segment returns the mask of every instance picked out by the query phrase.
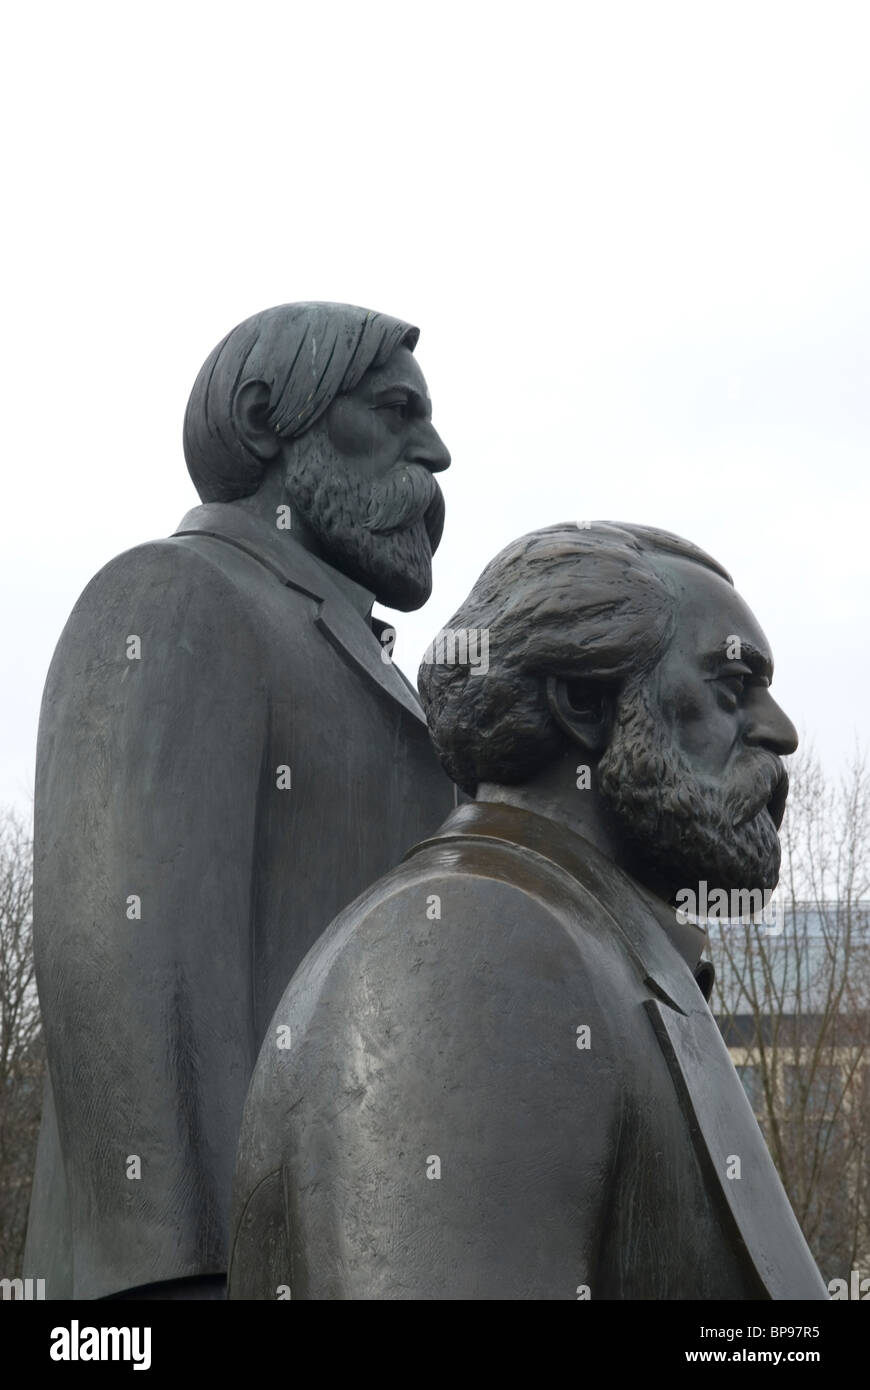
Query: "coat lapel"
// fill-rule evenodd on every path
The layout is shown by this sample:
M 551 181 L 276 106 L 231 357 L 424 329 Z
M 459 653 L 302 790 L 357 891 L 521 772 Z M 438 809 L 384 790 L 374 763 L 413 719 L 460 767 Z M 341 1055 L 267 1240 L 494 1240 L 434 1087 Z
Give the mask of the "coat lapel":
M 687 1016 L 651 998 L 645 1005 L 667 1062 L 710 1189 L 718 1193 L 720 1211 L 736 1231 L 751 1261 L 761 1286 L 760 1297 L 795 1300 L 826 1299 L 828 1294 L 791 1207 L 760 1130 L 712 1015 L 704 1005 Z
M 266 567 L 284 584 L 318 601 L 315 624 L 342 658 L 399 704 L 420 723 L 426 724 L 414 690 L 392 663 L 384 659 L 385 650 L 373 627 L 352 604 L 343 585 L 344 578 L 304 549 L 287 533 L 275 532 L 245 509 L 226 503 L 208 503 L 187 512 L 175 535 L 205 534 L 227 542 L 243 550 Z
M 615 869 L 623 883 L 618 901 L 622 906 L 616 920 L 644 969 L 644 980 L 653 995 L 645 1006 L 666 1061 L 709 1189 L 716 1194 L 721 1217 L 734 1228 L 759 1280 L 759 1297 L 774 1299 L 827 1299 L 827 1291 L 796 1218 L 716 1022 L 687 963 L 675 947 L 673 933 L 680 930 L 674 913 Z M 618 911 L 617 902 L 610 902 L 611 913 Z
M 387 650 L 379 641 L 374 632 L 347 602 L 327 597 L 319 606 L 315 623 L 343 658 L 382 689 L 387 694 L 397 701 L 425 727 L 425 719 L 416 697 L 392 662 L 383 660 Z

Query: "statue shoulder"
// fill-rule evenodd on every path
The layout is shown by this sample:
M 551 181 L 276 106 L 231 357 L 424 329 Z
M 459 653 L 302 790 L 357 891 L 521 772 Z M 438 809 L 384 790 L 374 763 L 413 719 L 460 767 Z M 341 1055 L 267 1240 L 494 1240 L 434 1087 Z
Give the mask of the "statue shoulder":
M 553 1016 L 564 1017 L 566 1027 L 593 1020 L 608 1032 L 607 1011 L 618 994 L 626 963 L 618 941 L 602 931 L 603 909 L 590 899 L 585 916 L 574 914 L 564 896 L 546 896 L 538 883 L 511 881 L 486 869 L 438 865 L 437 853 L 412 858 L 372 888 L 339 916 L 308 955 L 285 993 L 279 1013 L 295 1029 L 294 1036 L 317 1038 L 317 1045 L 344 1046 L 336 1035 L 346 1029 L 353 1033 L 366 1018 L 377 1034 L 388 1013 L 409 1027 L 432 1012 L 433 1003 L 446 1010 L 443 1026 L 460 1039 L 484 1018 L 502 1013 L 524 1018 L 530 1035 L 540 1028 L 549 1034 Z M 319 1023 L 328 1019 L 328 1041 Z
M 46 683 L 42 715 L 61 714 L 73 703 L 105 702 L 117 709 L 119 696 L 132 711 L 137 698 L 149 709 L 158 697 L 165 703 L 172 691 L 183 692 L 206 679 L 222 689 L 250 689 L 269 667 L 266 646 L 255 605 L 211 557 L 167 539 L 142 544 L 115 557 L 94 576 L 76 602 L 56 646 Z
M 208 591 L 230 596 L 234 587 L 232 580 L 219 562 L 220 552 L 217 548 L 212 555 L 204 548 L 182 543 L 185 538 L 167 537 L 142 543 L 120 553 L 104 565 L 93 577 L 82 592 L 73 610 L 73 615 L 81 611 L 87 612 L 100 603 L 111 602 L 116 594 L 133 595 L 146 599 L 151 596 L 158 600 L 163 586 L 181 586 L 195 592 L 204 584 Z
M 433 840 L 409 854 L 401 865 L 350 907 L 351 929 L 341 918 L 344 938 L 342 953 L 350 957 L 383 949 L 415 953 L 422 940 L 448 939 L 478 954 L 484 945 L 505 957 L 524 956 L 529 949 L 551 957 L 570 957 L 592 968 L 603 946 L 605 955 L 624 954 L 611 917 L 597 897 L 555 864 L 524 847 L 481 838 L 467 841 Z

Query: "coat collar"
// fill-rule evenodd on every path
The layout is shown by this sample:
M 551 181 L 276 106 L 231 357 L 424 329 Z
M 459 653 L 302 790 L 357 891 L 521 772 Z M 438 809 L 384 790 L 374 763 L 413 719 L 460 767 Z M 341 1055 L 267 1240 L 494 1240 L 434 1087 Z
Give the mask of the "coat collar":
M 387 650 L 378 638 L 387 625 L 370 616 L 373 594 L 306 550 L 289 533 L 269 526 L 246 509 L 232 503 L 207 503 L 189 510 L 174 535 L 205 535 L 224 541 L 247 553 L 275 575 L 281 583 L 319 602 L 315 624 L 341 655 L 424 725 L 425 720 L 413 687 L 387 657 Z
M 560 867 L 596 898 L 610 916 L 646 982 L 660 999 L 684 1015 L 699 1007 L 698 989 L 709 999 L 712 967 L 700 958 L 707 941 L 705 932 L 691 923 L 679 924 L 674 912 L 587 841 L 563 825 L 532 812 L 505 804 L 474 802 L 456 808 L 433 839 L 423 843 L 431 846 L 439 841 L 482 837 L 519 847 Z

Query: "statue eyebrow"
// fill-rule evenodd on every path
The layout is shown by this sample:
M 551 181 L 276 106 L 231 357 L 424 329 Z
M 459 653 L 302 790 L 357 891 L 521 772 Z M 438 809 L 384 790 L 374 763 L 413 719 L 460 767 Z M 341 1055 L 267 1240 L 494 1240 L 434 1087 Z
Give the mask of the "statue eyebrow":
M 764 676 L 772 682 L 774 666 L 771 657 L 750 642 L 740 639 L 740 658 L 730 655 L 734 646 L 734 637 L 726 639 L 702 661 L 706 669 L 715 670 L 722 666 L 745 664 L 755 676 Z
M 422 404 L 427 411 L 431 410 L 431 402 L 428 396 L 423 396 L 416 387 L 401 381 L 396 381 L 388 386 L 382 387 L 374 393 L 373 399 L 377 402 L 398 392 L 403 392 L 416 404 Z

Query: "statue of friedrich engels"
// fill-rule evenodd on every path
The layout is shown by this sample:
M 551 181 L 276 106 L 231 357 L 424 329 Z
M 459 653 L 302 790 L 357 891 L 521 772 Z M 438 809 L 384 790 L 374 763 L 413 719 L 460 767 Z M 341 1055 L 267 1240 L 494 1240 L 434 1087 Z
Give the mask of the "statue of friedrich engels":
M 25 1268 L 47 1282 L 48 1297 L 223 1297 L 231 1176 L 245 1093 L 266 1025 L 294 968 L 335 913 L 394 864 L 409 845 L 438 826 L 457 798 L 433 753 L 414 689 L 384 656 L 372 600 L 402 611 L 419 608 L 430 595 L 432 555 L 440 541 L 445 509 L 436 476 L 451 460 L 432 423 L 428 390 L 414 354 L 419 330 L 397 319 L 344 304 L 298 303 L 267 309 L 235 327 L 207 358 L 193 387 L 184 422 L 184 453 L 201 500 L 170 538 L 139 546 L 109 563 L 86 588 L 63 632 L 47 678 L 39 731 L 35 811 L 35 953 L 48 1056 L 48 1078 L 30 1215 Z

